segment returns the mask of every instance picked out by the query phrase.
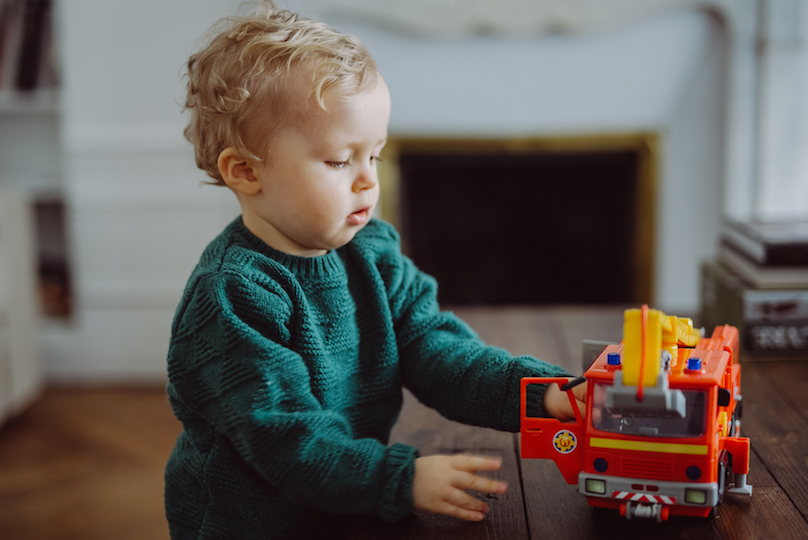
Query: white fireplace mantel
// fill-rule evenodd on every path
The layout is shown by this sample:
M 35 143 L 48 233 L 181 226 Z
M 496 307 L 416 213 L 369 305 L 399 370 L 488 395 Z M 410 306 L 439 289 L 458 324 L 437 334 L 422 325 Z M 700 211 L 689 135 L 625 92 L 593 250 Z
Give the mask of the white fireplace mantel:
M 737 10 L 745 3 L 729 0 L 448 0 L 412 0 L 405 3 L 394 0 L 340 0 L 336 2 L 325 0 L 290 0 L 289 5 L 315 18 L 334 21 L 341 20 L 359 21 L 368 25 L 384 27 L 392 31 L 437 41 L 466 39 L 478 36 L 530 37 L 539 34 L 568 32 L 585 33 L 609 31 L 677 11 L 689 9 L 710 9 L 728 12 L 726 16 L 743 15 L 744 9 Z

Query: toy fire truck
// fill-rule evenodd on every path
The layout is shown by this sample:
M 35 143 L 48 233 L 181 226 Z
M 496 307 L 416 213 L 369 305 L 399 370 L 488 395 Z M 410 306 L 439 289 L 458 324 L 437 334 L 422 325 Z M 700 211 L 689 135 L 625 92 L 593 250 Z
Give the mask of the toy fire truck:
M 554 460 L 569 484 L 576 484 L 591 506 L 618 509 L 625 518 L 644 517 L 667 521 L 669 514 L 708 517 L 727 491 L 751 496 L 752 488 L 747 483 L 750 447 L 749 439 L 739 437 L 741 411 L 740 370 L 737 354 L 739 338 L 737 328 L 728 325 L 717 327 L 710 338 L 704 338 L 689 319 L 675 317 L 645 307 L 625 311 L 622 344 L 606 346 L 582 377 L 573 381 L 561 378 L 524 378 L 521 383 L 521 456 Z M 558 384 L 568 394 L 577 418 L 570 422 L 528 416 L 528 387 L 538 383 Z M 580 416 L 571 388 L 588 380 L 585 417 Z

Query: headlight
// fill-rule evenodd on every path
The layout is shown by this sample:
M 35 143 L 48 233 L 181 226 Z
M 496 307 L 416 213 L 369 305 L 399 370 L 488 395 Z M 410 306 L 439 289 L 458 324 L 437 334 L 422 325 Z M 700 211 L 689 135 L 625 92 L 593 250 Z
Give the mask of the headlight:
M 685 502 L 691 504 L 703 505 L 706 504 L 707 498 L 707 494 L 705 491 L 693 489 L 685 489 Z
M 587 479 L 585 485 L 585 490 L 588 492 L 598 494 L 605 494 L 606 490 L 606 484 L 604 480 L 594 479 Z

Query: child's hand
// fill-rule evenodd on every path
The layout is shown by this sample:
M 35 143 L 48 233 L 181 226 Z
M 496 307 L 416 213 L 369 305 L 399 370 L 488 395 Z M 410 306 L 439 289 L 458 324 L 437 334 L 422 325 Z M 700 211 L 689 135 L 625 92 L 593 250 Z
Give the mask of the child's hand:
M 494 471 L 499 469 L 502 463 L 501 458 L 487 458 L 478 456 L 464 455 L 442 456 L 419 457 L 415 461 L 415 471 L 412 490 L 415 509 L 433 513 L 443 514 L 471 521 L 481 521 L 488 510 L 487 505 L 469 495 L 463 490 L 474 490 L 480 492 L 502 494 L 507 490 L 507 483 L 492 480 L 476 475 L 476 471 Z
M 553 383 L 548 385 L 547 391 L 544 396 L 544 410 L 547 415 L 563 421 L 576 418 L 566 391 L 561 390 L 557 384 Z M 585 414 L 586 402 L 586 396 L 588 381 L 574 387 L 572 391 L 582 416 Z

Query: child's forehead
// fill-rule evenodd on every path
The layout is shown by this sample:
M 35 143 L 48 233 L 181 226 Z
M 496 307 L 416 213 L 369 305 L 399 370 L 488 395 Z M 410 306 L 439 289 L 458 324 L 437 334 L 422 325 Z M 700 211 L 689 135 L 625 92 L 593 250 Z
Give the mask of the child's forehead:
M 322 144 L 338 146 L 345 140 L 351 138 L 355 128 L 353 118 L 350 114 L 345 114 L 345 110 L 350 106 L 350 101 L 342 101 L 327 95 L 325 103 L 327 108 L 323 109 L 313 96 L 298 103 L 297 107 L 292 113 L 293 120 L 291 127 L 297 128 L 300 132 Z
M 364 76 L 355 76 L 348 74 L 329 71 L 313 60 L 305 60 L 289 65 L 286 71 L 285 79 L 282 83 L 289 102 L 295 102 L 295 106 L 301 110 L 316 109 L 323 109 L 321 103 L 328 101 L 335 103 L 351 101 L 355 96 L 363 92 L 374 88 L 382 79 L 380 74 L 376 70 Z
M 387 88 L 380 76 L 364 89 L 359 91 L 350 91 L 343 86 L 335 85 L 325 90 L 322 97 L 323 107 L 311 90 L 312 79 L 311 75 L 301 70 L 290 78 L 283 104 L 284 111 L 280 114 L 285 119 L 273 139 L 277 142 L 277 137 L 303 137 L 310 144 L 326 149 L 331 148 L 335 149 L 353 145 L 359 140 L 387 140 L 387 120 L 389 116 L 389 96 L 387 106 L 383 105 Z
M 307 87 L 299 84 L 286 98 L 287 108 L 287 113 L 298 122 L 311 124 L 334 123 L 344 116 L 346 112 L 363 102 L 362 95 L 367 91 L 350 91 L 342 86 L 333 86 L 325 89 L 319 99 L 315 92 L 317 84 L 312 84 Z

